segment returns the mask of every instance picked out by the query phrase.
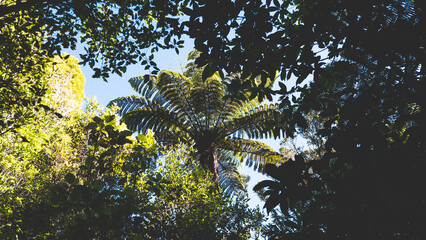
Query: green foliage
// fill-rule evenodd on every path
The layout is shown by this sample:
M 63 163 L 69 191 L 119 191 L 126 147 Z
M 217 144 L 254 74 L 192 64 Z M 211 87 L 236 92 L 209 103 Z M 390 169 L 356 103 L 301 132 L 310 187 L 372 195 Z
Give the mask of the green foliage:
M 419 239 L 426 235 L 421 226 L 426 220 L 419 212 L 424 211 L 426 194 L 412 187 L 413 183 L 420 182 L 421 169 L 425 167 L 424 150 L 424 135 L 420 132 L 423 128 L 425 116 L 423 104 L 419 97 L 424 95 L 424 79 L 412 58 L 401 58 L 400 63 L 402 67 L 398 70 L 394 69 L 383 69 L 367 55 L 358 55 L 358 59 L 350 59 L 330 65 L 330 69 L 336 77 L 346 81 L 335 82 L 333 77 L 325 73 L 315 84 L 323 84 L 328 81 L 333 81 L 330 90 L 322 93 L 327 99 L 338 99 L 332 106 L 328 100 L 318 100 L 322 115 L 330 120 L 324 123 L 324 129 L 319 132 L 327 140 L 323 157 L 313 166 L 320 175 L 324 185 L 332 192 L 323 192 L 319 197 L 329 199 L 323 204 L 335 207 L 323 212 L 324 216 L 336 216 L 330 218 L 328 225 L 333 235 L 345 233 L 355 236 L 389 236 L 400 235 L 412 239 Z M 355 221 L 349 225 L 338 222 L 335 218 L 349 216 Z M 317 94 L 314 86 L 305 97 L 310 98 Z M 317 204 L 312 209 L 321 208 Z M 325 105 L 329 106 L 327 110 L 323 110 Z M 368 230 L 359 232 L 359 228 Z
M 113 219 L 121 219 L 116 226 L 127 233 L 136 233 L 133 212 L 151 212 L 141 207 L 149 197 L 140 197 L 135 187 L 125 191 L 121 188 L 132 181 L 137 182 L 145 167 L 127 160 L 136 152 L 125 148 L 132 144 L 151 152 L 155 148 L 151 137 L 139 137 L 144 143 L 127 142 L 129 132 L 100 116 L 88 129 L 82 127 L 89 117 L 73 117 L 73 113 L 60 120 L 53 116 L 56 110 L 42 102 L 49 88 L 43 73 L 50 59 L 64 47 L 75 48 L 78 36 L 88 45 L 81 59 L 95 70 L 95 76 L 106 78 L 110 72 L 121 74 L 129 64 L 140 62 L 148 68 L 157 71 L 153 55 L 160 48 L 178 48 L 182 46 L 181 35 L 186 34 L 193 38 L 197 49 L 202 52 L 185 76 L 163 71 L 158 77 L 134 78 L 132 83 L 145 98 L 130 97 L 117 100 L 132 131 L 152 127 L 159 142 L 194 144 L 200 162 L 216 175 L 224 174 L 240 183 L 235 168 L 241 160 L 262 166 L 276 155 L 231 134 L 239 131 L 241 125 L 248 129 L 244 134 L 250 137 L 278 136 L 284 130 L 290 137 L 298 125 L 303 135 L 308 126 L 303 118 L 312 112 L 319 113 L 323 122 L 314 144 L 319 146 L 303 156 L 305 161 L 299 161 L 302 174 L 291 179 L 272 173 L 275 180 L 271 185 L 269 210 L 280 201 L 287 213 L 277 224 L 287 224 L 267 233 L 276 238 L 290 237 L 314 239 L 318 237 L 348 239 L 392 238 L 423 239 L 426 234 L 424 230 L 425 194 L 421 189 L 411 187 L 421 182 L 424 168 L 424 69 L 424 1 L 394 0 L 378 1 L 296 0 L 274 1 L 124 1 L 95 0 L 91 1 L 22 1 L 6 0 L 0 6 L 0 132 L 2 153 L 1 202 L 5 207 L 1 211 L 1 233 L 14 238 L 17 233 L 34 238 L 54 238 L 56 233 L 78 238 L 76 229 L 86 229 L 81 233 L 94 238 L 131 238 L 116 229 L 108 230 Z M 283 115 L 257 114 L 261 112 L 278 112 L 276 107 L 253 108 L 244 104 L 245 99 L 270 97 L 274 93 L 280 94 L 280 105 Z M 278 71 L 282 80 L 296 76 L 298 85 L 290 90 L 280 81 L 280 90 L 273 92 L 270 87 Z M 311 193 L 308 197 L 299 198 L 287 190 L 296 186 Z M 58 225 L 46 231 L 30 223 L 37 223 L 42 227 L 65 221 L 66 230 Z M 91 132 L 90 159 L 85 136 L 89 128 Z M 235 154 L 227 146 L 237 147 L 247 153 Z M 312 84 L 301 87 L 303 82 L 312 73 Z M 276 168 L 288 172 L 290 161 Z M 79 85 L 68 88 L 69 92 L 79 93 Z M 67 206 L 53 211 L 44 206 Z M 60 205 L 52 200 L 67 196 Z M 224 92 L 230 93 L 230 98 L 220 98 Z M 59 178 L 65 185 L 56 188 Z M 62 189 L 54 196 L 51 189 Z M 195 71 L 197 66 L 204 66 L 203 71 Z M 99 201 L 86 201 L 85 196 Z M 300 91 L 300 98 L 291 94 Z M 219 108 L 223 115 L 214 115 Z M 146 155 L 138 157 L 144 163 Z M 120 206 L 132 206 L 125 211 Z M 180 14 L 189 16 L 178 20 Z M 137 207 L 130 202 L 143 203 Z M 101 211 L 102 221 L 96 218 Z M 303 225 L 296 217 L 303 217 Z M 127 181 L 119 182 L 124 175 Z M 157 88 L 159 82 L 163 89 Z
M 85 152 L 84 135 L 82 125 L 88 116 L 80 114 L 71 116 L 67 119 L 60 119 L 48 112 L 43 112 L 39 111 L 37 117 L 15 131 L 4 134 L 1 138 L 0 168 L 2 175 L 0 184 L 1 188 L 0 193 L 0 201 L 3 207 L 0 216 L 2 228 L 0 232 L 2 236 L 11 236 L 18 235 L 26 231 L 21 222 L 25 220 L 23 216 L 27 216 L 26 210 L 28 206 L 37 205 L 46 200 L 50 194 L 52 186 L 61 182 L 63 175 L 68 172 L 76 172 L 81 164 L 80 156 Z
M 43 70 L 48 59 L 45 54 L 41 49 L 42 41 L 44 34 L 37 28 L 33 22 L 37 22 L 37 18 L 23 14 L 16 13 L 13 18 L 7 20 L 2 18 L 0 25 L 0 89 L 0 135 L 10 131 L 25 123 L 25 118 L 30 118 L 34 116 L 34 112 L 41 109 L 40 103 L 47 90 L 45 78 L 43 80 Z M 14 1 L 2 1 L 1 7 L 9 5 Z
M 243 76 L 262 76 L 262 82 L 266 83 L 268 77 L 272 79 L 278 70 L 282 81 L 296 76 L 298 85 L 312 73 L 316 79 L 316 73 L 321 71 L 328 60 L 337 60 L 341 57 L 345 57 L 355 49 L 368 51 L 374 59 L 381 62 L 382 66 L 397 70 L 399 67 L 394 60 L 398 61 L 399 55 L 415 57 L 419 62 L 425 54 L 424 43 L 424 16 L 425 6 L 423 1 L 390 0 L 382 1 L 363 1 L 355 3 L 351 1 L 321 0 L 300 1 L 296 0 L 272 1 L 230 1 L 192 1 L 192 6 L 184 8 L 183 12 L 191 17 L 184 24 L 189 27 L 188 35 L 195 40 L 195 48 L 202 52 L 197 61 L 198 66 L 208 65 L 205 72 L 211 72 L 210 69 L 222 69 L 229 73 L 234 72 L 243 72 Z M 259 96 L 273 94 L 262 85 L 256 85 L 252 83 L 240 86 L 243 91 L 247 90 L 255 92 Z M 290 99 L 286 94 L 298 89 L 287 89 L 282 86 L 278 92 L 283 95 L 282 106 L 290 105 Z
M 68 239 L 123 239 L 183 237 L 193 240 L 204 234 L 207 239 L 229 238 L 238 239 L 250 238 L 251 232 L 259 230 L 263 216 L 258 210 L 248 209 L 247 198 L 241 195 L 238 202 L 225 198 L 215 183 L 208 180 L 205 170 L 193 164 L 183 165 L 182 157 L 186 156 L 171 151 L 163 161 L 171 163 L 154 170 L 158 145 L 151 132 L 134 138 L 124 124 L 120 124 L 113 110 L 101 112 L 94 102 L 87 103 L 85 112 L 80 111 L 84 80 L 75 58 L 55 57 L 55 64 L 49 63 L 43 68 L 46 91 L 40 98 L 39 106 L 45 107 L 30 109 L 33 115 L 31 119 L 27 116 L 21 116 L 27 123 L 13 126 L 13 131 L 5 131 L 1 137 L 0 171 L 0 203 L 3 207 L 0 212 L 0 239 L 49 239 L 53 238 Z
M 61 114 L 45 109 L 39 110 L 32 120 L 1 136 L 0 152 L 0 203 L 3 207 L 0 212 L 0 238 L 5 239 L 21 238 L 26 239 L 104 239 L 177 238 L 196 239 L 201 235 L 209 239 L 231 238 L 236 239 L 248 239 L 253 231 L 259 232 L 263 216 L 258 210 L 248 208 L 247 197 L 241 196 L 237 202 L 224 197 L 215 183 L 210 181 L 204 169 L 182 158 L 190 158 L 188 153 L 183 150 L 168 151 L 164 158 L 158 160 L 159 168 L 155 169 L 158 146 L 152 132 L 134 137 L 124 124 L 120 124 L 114 109 L 101 112 L 95 102 L 89 102 L 83 112 L 77 109 L 84 79 L 73 58 L 62 61 L 57 57 L 58 63 L 47 68 L 48 91 L 42 100 L 58 109 Z
M 153 209 L 150 222 L 145 224 L 146 232 L 143 238 L 166 239 L 199 239 L 201 235 L 205 239 L 249 239 L 252 231 L 259 231 L 263 217 L 259 210 L 249 208 L 247 204 L 247 198 L 242 195 L 235 200 L 223 197 L 223 193 L 218 189 L 216 184 L 205 177 L 207 174 L 204 169 L 194 164 L 190 158 L 185 146 L 183 146 L 167 152 L 163 159 L 160 159 L 158 168 L 148 172 L 140 186 L 146 186 L 144 191 L 149 191 L 153 196 L 153 201 L 149 205 Z
M 84 94 L 83 90 L 85 79 L 78 64 L 78 60 L 70 56 L 66 59 L 57 56 L 44 62 L 43 67 L 33 69 L 29 72 L 24 70 L 17 72 L 12 79 L 7 79 L 7 72 L 12 70 L 4 68 L 3 76 L 4 84 L 1 88 L 2 93 L 0 111 L 1 116 L 0 123 L 0 134 L 17 131 L 31 119 L 38 121 L 38 115 L 54 114 L 59 117 L 66 116 L 71 116 L 72 112 L 76 112 L 80 111 Z
M 279 127 L 273 124 L 275 120 L 279 120 L 281 115 L 276 105 L 260 105 L 257 100 L 243 100 L 226 97 L 228 93 L 224 84 L 226 80 L 220 79 L 220 74 L 216 73 L 204 80 L 202 78 L 202 69 L 195 68 L 190 64 L 187 69 L 186 76 L 175 72 L 163 71 L 157 76 L 147 76 L 133 78 L 128 81 L 141 96 L 134 96 L 124 97 L 113 100 L 110 104 L 120 107 L 119 114 L 123 116 L 123 120 L 132 131 L 144 132 L 151 128 L 154 132 L 157 139 L 161 142 L 168 144 L 183 142 L 189 146 L 194 144 L 196 159 L 213 174 L 213 180 L 220 181 L 223 187 L 230 190 L 242 187 L 243 183 L 236 168 L 242 161 L 260 171 L 267 162 L 279 162 L 283 160 L 279 155 L 266 145 L 253 140 L 244 140 L 243 137 L 256 138 L 279 136 L 281 132 Z
M 48 85 L 48 99 L 44 104 L 48 106 L 63 115 L 67 115 L 73 112 L 81 110 L 82 103 L 84 96 L 84 90 L 85 78 L 81 70 L 77 59 L 69 55 L 63 54 L 60 56 L 56 55 L 48 65 L 44 71 Z
M 26 19 L 17 26 L 20 38 L 11 38 L 6 34 L 2 46 L 5 54 L 15 54 L 19 57 L 4 58 L 5 61 L 15 62 L 27 66 L 23 60 L 34 55 L 26 50 L 31 49 L 31 39 L 37 39 L 35 46 L 39 55 L 57 53 L 64 47 L 74 49 L 79 38 L 87 46 L 81 59 L 95 70 L 95 76 L 106 79 L 111 72 L 120 74 L 124 72 L 127 66 L 138 62 L 157 73 L 159 70 L 156 66 L 153 54 L 161 48 L 174 48 L 177 52 L 183 43 L 182 36 L 187 35 L 194 40 L 195 48 L 202 52 L 197 61 L 198 66 L 204 66 L 204 80 L 220 69 L 228 73 L 243 72 L 243 80 L 251 76 L 247 83 L 238 87 L 244 91 L 248 90 L 261 99 L 265 96 L 269 98 L 274 92 L 269 87 L 267 83 L 279 73 L 283 81 L 295 75 L 299 84 L 311 74 L 321 70 L 327 59 L 340 59 L 355 49 L 364 49 L 372 53 L 374 59 L 381 61 L 388 67 L 394 68 L 393 59 L 397 59 L 399 54 L 418 57 L 424 56 L 424 4 L 420 1 L 395 0 L 377 1 L 362 1 L 358 5 L 348 1 L 324 0 L 301 1 L 295 0 L 273 1 L 256 1 L 236 0 L 208 1 L 188 0 L 159 2 L 149 0 L 113 1 L 109 0 L 73 1 L 69 2 L 57 1 L 42 2 L 33 0 L 23 1 L 2 1 L 0 8 L 1 29 L 12 26 L 21 19 Z M 288 97 L 283 98 L 283 107 L 290 103 Z M 284 95 L 288 93 L 286 87 L 281 87 L 280 93 Z M 22 51 L 12 51 L 14 46 L 22 47 Z M 254 78 L 260 75 L 260 82 Z
M 88 64 L 95 70 L 95 77 L 101 77 L 105 79 L 112 73 L 122 74 L 128 65 L 141 62 L 148 67 L 158 71 L 152 55 L 161 48 L 181 48 L 183 41 L 178 40 L 183 32 L 183 27 L 176 16 L 179 16 L 182 2 L 162 2 L 146 0 L 117 1 L 103 0 L 79 1 L 51 1 L 43 2 L 31 0 L 22 2 L 12 0 L 6 2 L 2 1 L 0 8 L 1 29 L 5 26 L 12 26 L 15 21 L 20 18 L 25 18 L 25 24 L 19 28 L 23 34 L 31 37 L 43 34 L 43 38 L 38 41 L 39 47 L 39 53 L 45 53 L 52 57 L 55 52 L 60 53 L 62 48 L 68 48 L 75 49 L 78 39 L 86 45 L 86 52 L 81 55 L 84 64 Z M 27 52 L 15 52 L 19 58 L 5 58 L 10 62 L 26 63 L 20 59 L 32 55 Z M 24 39 L 15 39 L 18 46 L 25 47 L 28 40 Z M 7 42 L 0 41 L 3 45 L 7 46 Z M 12 50 L 7 53 L 13 54 Z
M 38 107 L 34 105 L 28 105 L 22 106 L 19 99 L 20 95 L 16 92 L 17 101 L 9 108 L 2 109 L 2 117 L 9 119 L 6 125 L 1 126 L 0 145 L 0 170 L 1 174 L 0 183 L 0 204 L 5 207 L 1 209 L 0 216 L 1 226 L 0 233 L 4 236 L 12 236 L 23 232 L 21 222 L 27 206 L 39 203 L 49 192 L 52 186 L 62 181 L 62 176 L 68 171 L 75 172 L 81 163 L 79 157 L 85 150 L 83 124 L 93 114 L 89 111 L 84 114 L 79 111 L 65 117 L 46 106 L 46 102 L 55 102 L 68 108 L 66 100 L 54 99 L 56 90 L 54 83 L 64 81 L 64 75 L 72 74 L 71 69 L 60 68 L 62 73 L 49 77 L 53 87 L 49 88 L 45 84 L 46 94 L 39 95 L 37 101 Z M 19 91 L 25 94 L 32 95 L 25 90 L 31 89 L 31 85 L 22 85 Z M 46 72 L 42 72 L 35 76 L 26 76 L 30 79 L 41 75 L 43 82 L 47 82 Z M 77 65 L 75 71 L 81 71 Z
M 86 54 L 82 54 L 83 63 L 88 64 L 94 69 L 96 77 L 102 77 L 106 79 L 110 73 L 122 74 L 126 69 L 127 65 L 142 61 L 147 67 L 158 71 L 152 55 L 161 48 L 177 48 L 182 47 L 182 42 L 177 40 L 180 36 L 182 29 L 176 16 L 179 15 L 179 5 L 171 2 L 166 3 L 154 1 L 72 1 L 68 2 L 60 1 L 37 1 L 31 0 L 25 1 L 7 0 L 0 3 L 0 134 L 11 131 L 25 123 L 25 119 L 31 118 L 41 109 L 54 109 L 52 106 L 41 103 L 49 88 L 45 73 L 53 57 L 60 65 L 61 60 L 54 55 L 60 55 L 62 49 L 67 48 L 75 49 L 79 38 L 86 46 Z M 66 92 L 70 92 L 73 87 L 78 93 L 74 99 L 80 102 L 83 96 L 79 89 L 83 87 L 82 82 L 72 81 L 70 88 L 61 88 Z M 164 40 L 164 44 L 159 43 L 160 38 Z M 80 106 L 76 102 L 75 109 Z M 60 56 L 65 59 L 69 56 Z M 51 74 L 61 74 L 56 72 Z M 74 77 L 81 74 L 77 73 Z
M 313 143 L 313 149 L 304 155 L 306 160 L 300 163 L 301 174 L 291 179 L 281 179 L 275 175 L 276 181 L 270 184 L 262 183 L 272 189 L 272 194 L 279 192 L 291 195 L 286 197 L 292 201 L 297 208 L 292 208 L 303 220 L 301 233 L 282 232 L 280 236 L 325 239 L 368 239 L 384 237 L 388 239 L 422 239 L 426 234 L 421 226 L 426 222 L 422 213 L 425 207 L 425 193 L 412 185 L 421 181 L 421 172 L 425 165 L 424 156 L 424 134 L 419 130 L 423 128 L 424 121 L 423 102 L 419 100 L 419 96 L 425 94 L 422 89 L 423 79 L 418 69 L 384 69 L 368 55 L 361 52 L 347 59 L 331 64 L 303 93 L 303 99 L 310 100 L 316 104 L 302 103 L 301 108 L 318 111 L 319 123 L 309 124 L 317 127 L 302 133 Z M 298 186 L 310 193 L 307 197 L 298 197 L 297 193 L 290 194 L 289 188 L 282 187 L 300 178 Z M 266 203 L 271 207 L 278 205 L 283 209 L 283 197 L 272 202 L 270 197 Z M 416 66 L 412 59 L 400 58 L 401 64 L 407 66 Z M 291 217 L 290 211 L 287 216 L 275 215 L 277 222 L 285 221 Z M 278 173 L 284 176 L 284 170 Z M 283 213 L 287 213 L 285 204 Z
M 0 235 L 2 239 L 27 238 L 53 238 L 70 239 L 90 237 L 104 239 L 123 237 L 123 230 L 130 222 L 129 217 L 135 210 L 135 206 L 127 202 L 134 201 L 133 194 L 137 180 L 146 169 L 152 167 L 152 158 L 156 153 L 156 147 L 152 135 L 145 136 L 146 142 L 138 142 L 124 126 L 118 123 L 116 115 L 111 112 L 101 114 L 91 111 L 94 105 L 89 105 L 88 112 L 76 112 L 65 119 L 59 119 L 50 115 L 38 116 L 41 122 L 33 122 L 22 128 L 28 138 L 28 142 L 17 141 L 13 144 L 9 143 L 15 140 L 12 133 L 2 139 L 2 152 L 0 169 L 2 170 L 0 202 L 5 206 L 0 214 L 2 225 Z
M 218 189 L 216 184 L 208 179 L 204 169 L 191 163 L 189 155 L 184 148 L 168 151 L 164 158 L 157 160 L 158 168 L 154 168 L 153 158 L 157 153 L 156 142 L 151 134 L 137 136 L 139 141 L 131 137 L 131 132 L 118 122 L 116 116 L 109 111 L 93 118 L 82 129 L 87 135 L 84 153 L 76 157 L 80 162 L 77 169 L 64 165 L 55 181 L 49 176 L 45 176 L 46 181 L 41 183 L 40 179 L 34 179 L 40 188 L 31 187 L 32 201 L 18 192 L 12 193 L 21 201 L 20 205 L 14 207 L 10 201 L 4 203 L 9 214 L 2 214 L 1 219 L 7 221 L 0 233 L 3 239 L 26 238 L 50 238 L 73 239 L 80 238 L 103 239 L 117 239 L 121 238 L 138 239 L 168 239 L 172 238 L 196 239 L 203 235 L 205 239 L 248 239 L 253 231 L 259 231 L 263 217 L 259 210 L 249 209 L 246 197 L 242 196 L 236 201 L 223 197 L 223 193 Z M 8 185 L 2 182 L 2 186 Z
M 299 154 L 305 160 L 299 162 L 300 173 L 296 176 L 287 173 L 286 163 L 275 168 L 274 180 L 261 183 L 259 188 L 268 187 L 266 205 L 269 210 L 280 204 L 285 215 L 276 214 L 276 229 L 282 233 L 270 231 L 268 237 L 282 239 L 422 239 L 426 234 L 422 227 L 426 220 L 420 213 L 425 209 L 425 193 L 412 184 L 422 182 L 419 177 L 424 166 L 424 135 L 422 131 L 425 120 L 423 98 L 424 92 L 424 18 L 425 4 L 421 1 L 332 1 L 275 1 L 236 3 L 229 12 L 238 13 L 233 15 L 236 22 L 231 21 L 220 25 L 222 19 L 216 18 L 211 10 L 217 2 L 200 5 L 201 18 L 210 20 L 198 24 L 194 18 L 192 26 L 199 26 L 193 35 L 204 34 L 206 37 L 195 43 L 203 53 L 197 62 L 230 71 L 241 70 L 258 73 L 267 66 L 280 70 L 281 79 L 288 79 L 293 76 L 297 77 L 295 88 L 288 89 L 281 82 L 280 105 L 296 118 L 300 118 L 299 132 L 310 140 L 314 147 L 304 152 L 294 149 L 285 153 L 289 156 Z M 317 129 L 305 129 L 317 124 L 312 122 L 303 128 L 301 115 L 309 119 L 313 111 L 320 121 Z M 215 38 L 230 24 L 237 33 L 213 44 Z M 299 199 L 297 191 L 290 194 L 292 186 L 300 187 L 308 195 Z M 297 228 L 288 222 L 297 215 L 304 221 Z M 302 82 L 311 73 L 313 78 L 310 83 L 302 87 Z M 296 92 L 300 92 L 299 98 L 291 95 Z M 285 172 L 293 179 L 285 179 Z M 242 89 L 251 89 L 247 83 Z M 230 42 L 234 47 L 226 48 Z M 240 15 L 247 16 L 239 21 Z
M 104 114 L 93 118 L 85 128 L 89 130 L 87 152 L 83 158 L 84 162 L 75 174 L 69 173 L 65 175 L 65 184 L 56 185 L 56 192 L 64 195 L 60 198 L 53 196 L 54 204 L 50 205 L 49 214 L 59 211 L 58 215 L 49 216 L 50 227 L 46 229 L 51 233 L 62 239 L 90 238 L 97 239 L 106 239 L 125 238 L 131 236 L 134 223 L 132 219 L 134 214 L 147 211 L 148 198 L 137 190 L 137 183 L 145 170 L 152 167 L 152 158 L 157 153 L 152 141 L 153 137 L 149 135 L 145 136 L 146 142 L 140 142 L 131 137 L 131 133 L 122 125 L 118 123 L 116 115 L 108 111 Z
M 274 239 L 291 240 L 314 239 L 319 239 L 317 240 L 323 239 L 320 234 L 314 235 L 306 229 L 304 229 L 303 223 L 303 219 L 297 211 L 299 209 L 295 209 L 291 215 L 284 216 L 275 210 L 271 211 L 271 216 L 272 220 L 263 227 L 262 232 L 262 236 L 268 239 Z M 306 234 L 307 231 L 311 234 Z
M 283 163 L 278 167 L 272 164 L 266 165 L 265 172 L 277 181 L 269 180 L 265 180 L 260 182 L 254 187 L 254 191 L 258 191 L 263 190 L 262 196 L 268 196 L 265 202 L 265 207 L 268 213 L 272 211 L 279 204 L 283 214 L 286 214 L 289 210 L 293 210 L 297 201 L 306 200 L 309 198 L 309 191 L 306 190 L 307 181 L 304 181 L 306 177 L 304 158 L 297 154 L 294 161 L 288 161 Z M 265 190 L 262 188 L 268 188 Z

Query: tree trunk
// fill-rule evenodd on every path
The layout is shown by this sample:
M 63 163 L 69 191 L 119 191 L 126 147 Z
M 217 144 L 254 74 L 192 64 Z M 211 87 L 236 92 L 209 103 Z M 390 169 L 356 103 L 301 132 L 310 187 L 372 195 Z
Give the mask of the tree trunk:
M 200 150 L 201 155 L 200 156 L 200 162 L 202 166 L 209 170 L 212 174 L 212 181 L 217 182 L 218 182 L 219 178 L 218 173 L 218 159 L 217 154 L 215 150 L 214 144 L 213 144 L 206 149 L 202 150 Z

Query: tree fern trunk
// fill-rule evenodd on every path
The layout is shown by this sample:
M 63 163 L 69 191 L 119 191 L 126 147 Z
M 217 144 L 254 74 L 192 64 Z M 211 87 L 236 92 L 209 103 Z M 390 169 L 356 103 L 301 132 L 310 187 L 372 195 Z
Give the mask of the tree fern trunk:
M 209 162 L 208 160 L 209 168 L 210 172 L 213 174 L 212 179 L 213 181 L 218 182 L 219 178 L 218 173 L 218 159 L 217 154 L 214 148 L 209 155 L 210 155 Z
M 218 182 L 219 178 L 218 173 L 218 159 L 217 154 L 215 150 L 214 144 L 211 145 L 211 146 L 206 149 L 202 150 L 200 150 L 201 155 L 200 156 L 200 162 L 202 166 L 209 170 L 212 174 L 212 181 L 217 182 Z

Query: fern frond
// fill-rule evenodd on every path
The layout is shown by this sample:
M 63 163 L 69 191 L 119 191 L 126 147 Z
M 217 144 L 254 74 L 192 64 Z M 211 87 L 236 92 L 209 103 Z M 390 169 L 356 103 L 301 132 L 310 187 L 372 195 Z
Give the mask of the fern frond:
M 118 114 L 120 115 L 124 115 L 138 108 L 147 107 L 161 107 L 167 109 L 168 109 L 169 104 L 165 104 L 152 99 L 148 99 L 142 96 L 141 97 L 132 95 L 132 96 L 118 98 L 114 100 L 111 101 L 108 105 L 108 106 L 115 105 L 119 107 Z
M 203 123 L 204 129 L 212 128 L 216 121 L 219 117 L 224 104 L 223 97 L 224 99 L 224 88 L 222 82 L 218 76 L 215 75 L 203 81 L 198 81 L 194 82 L 194 87 L 190 94 L 190 100 L 192 105 L 195 112 Z
M 147 106 L 145 107 L 141 107 L 126 113 L 123 117 L 123 121 L 126 123 L 128 128 L 134 131 L 141 132 L 145 132 L 149 129 L 151 129 L 155 132 L 161 133 L 162 132 L 171 130 L 176 129 L 183 131 L 189 134 L 191 133 L 190 129 L 186 123 L 184 119 L 180 118 L 177 114 L 170 111 L 160 106 Z
M 227 158 L 222 155 L 222 151 L 218 151 L 218 158 L 221 160 L 218 162 L 219 184 L 223 190 L 226 195 L 231 196 L 239 191 L 244 190 L 246 182 L 242 178 L 241 174 L 239 173 L 237 168 L 239 164 L 238 162 L 235 162 L 233 158 Z
M 142 96 L 146 97 L 147 98 L 152 98 L 153 96 L 157 91 L 157 89 L 155 83 L 157 81 L 156 76 L 149 75 L 145 75 L 143 76 L 133 77 L 129 79 L 129 82 L 132 88 L 138 93 Z
M 193 85 L 190 79 L 185 76 L 181 74 L 170 71 L 162 71 L 159 75 L 157 79 L 156 85 L 162 96 L 166 100 L 174 107 L 175 111 L 180 113 L 186 116 L 191 123 L 194 128 L 201 129 L 202 125 L 191 103 L 191 97 L 190 95 L 193 89 Z
M 262 173 L 264 166 L 268 163 L 276 164 L 277 163 L 283 162 L 286 160 L 283 156 L 276 152 L 270 147 L 268 145 L 261 142 L 252 140 L 244 139 L 239 139 L 237 138 L 233 139 L 225 138 L 217 144 L 218 148 L 228 151 L 235 156 L 232 157 L 239 159 L 242 163 L 244 161 L 247 166 L 252 167 Z
M 248 138 L 266 138 L 274 136 L 273 128 L 274 128 L 273 122 L 280 117 L 280 113 L 275 105 L 271 104 L 269 105 L 259 106 L 248 107 L 250 106 L 242 106 L 242 109 L 238 112 L 233 115 L 237 117 L 232 118 L 225 122 L 220 125 L 221 133 L 220 131 L 220 136 L 227 137 L 225 136 L 233 135 L 237 137 L 243 137 L 245 133 Z

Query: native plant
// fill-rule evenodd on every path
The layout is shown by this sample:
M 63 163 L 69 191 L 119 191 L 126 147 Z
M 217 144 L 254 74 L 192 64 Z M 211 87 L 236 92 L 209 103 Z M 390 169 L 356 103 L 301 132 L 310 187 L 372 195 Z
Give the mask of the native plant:
M 185 73 L 181 74 L 169 71 L 163 71 L 157 76 L 148 75 L 131 78 L 129 82 L 133 88 L 140 96 L 121 97 L 110 102 L 110 106 L 116 104 L 121 109 L 117 112 L 123 117 L 122 119 L 132 131 L 144 132 L 149 129 L 153 130 L 158 141 L 167 144 L 182 142 L 194 148 L 194 153 L 199 163 L 211 172 L 213 181 L 217 181 L 226 189 L 234 189 L 243 186 L 244 180 L 237 171 L 237 167 L 243 162 L 257 170 L 261 171 L 266 163 L 275 163 L 283 161 L 282 157 L 267 145 L 251 139 L 277 136 L 281 133 L 275 124 L 280 118 L 281 114 L 278 110 L 276 105 L 270 104 L 261 105 L 256 99 L 248 100 L 246 93 L 238 98 L 231 96 L 225 86 L 226 82 L 240 78 L 240 74 L 232 74 L 222 79 L 219 73 L 215 73 L 203 80 L 203 68 L 196 68 L 194 64 L 188 64 Z

